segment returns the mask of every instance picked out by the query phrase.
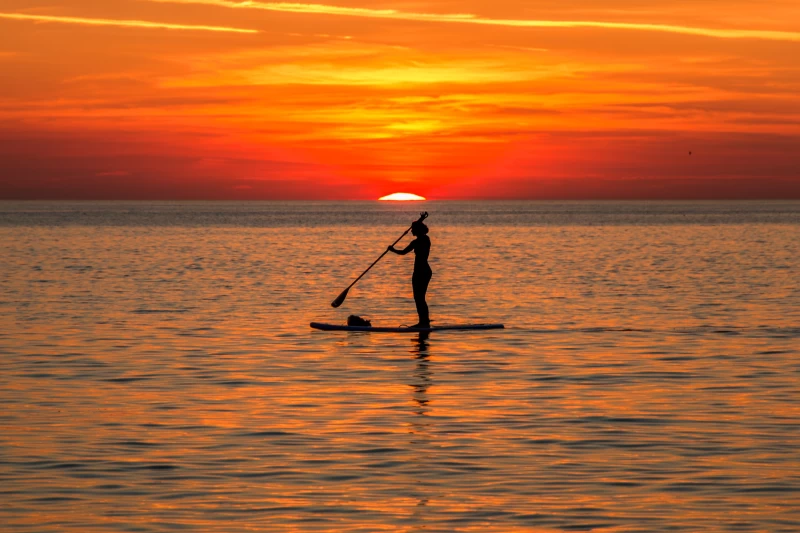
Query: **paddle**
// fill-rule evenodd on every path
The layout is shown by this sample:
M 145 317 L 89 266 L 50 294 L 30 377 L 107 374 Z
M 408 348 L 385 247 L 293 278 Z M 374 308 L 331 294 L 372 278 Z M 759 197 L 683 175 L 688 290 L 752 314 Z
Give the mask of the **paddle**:
M 346 298 L 349 291 L 355 284 L 359 280 L 388 252 L 388 248 L 359 276 L 354 281 L 331 303 L 332 307 L 337 308 L 343 303 Z M 390 246 L 396 245 L 411 229 L 410 227 Z M 428 217 L 428 212 L 422 212 L 417 222 L 421 222 Z

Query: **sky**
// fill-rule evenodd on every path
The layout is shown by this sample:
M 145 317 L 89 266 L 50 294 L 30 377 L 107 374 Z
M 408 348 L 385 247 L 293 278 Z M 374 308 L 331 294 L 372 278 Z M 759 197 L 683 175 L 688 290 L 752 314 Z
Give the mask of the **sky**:
M 0 9 L 0 199 L 373 199 L 399 191 L 440 199 L 800 199 L 800 3 L 796 0 L 526 0 L 393 1 L 335 0 L 321 4 L 222 0 L 1 0 Z

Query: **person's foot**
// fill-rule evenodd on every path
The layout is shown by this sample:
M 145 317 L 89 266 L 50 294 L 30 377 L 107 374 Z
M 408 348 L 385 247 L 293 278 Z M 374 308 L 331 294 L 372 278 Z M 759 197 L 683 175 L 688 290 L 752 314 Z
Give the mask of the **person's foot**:
M 409 328 L 430 328 L 430 323 L 425 324 L 423 323 L 419 323 L 409 326 Z

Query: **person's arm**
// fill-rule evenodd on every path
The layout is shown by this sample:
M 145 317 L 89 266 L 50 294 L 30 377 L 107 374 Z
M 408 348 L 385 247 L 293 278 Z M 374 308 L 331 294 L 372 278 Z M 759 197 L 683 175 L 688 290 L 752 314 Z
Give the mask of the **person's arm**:
M 393 245 L 388 247 L 388 251 L 394 252 L 395 253 L 399 255 L 405 255 L 415 248 L 416 240 L 415 238 L 405 249 L 401 250 L 396 250 Z

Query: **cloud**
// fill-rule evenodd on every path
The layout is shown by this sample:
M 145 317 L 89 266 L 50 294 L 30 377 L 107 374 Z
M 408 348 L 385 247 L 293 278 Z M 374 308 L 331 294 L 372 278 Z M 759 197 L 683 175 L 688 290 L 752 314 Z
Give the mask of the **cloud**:
M 136 20 L 122 20 L 56 16 L 38 15 L 15 13 L 0 13 L 0 18 L 16 20 L 87 25 L 128 27 L 133 28 L 160 29 L 239 33 L 258 33 L 258 30 L 229 27 L 198 25 L 190 25 L 156 22 Z
M 722 29 L 663 24 L 613 22 L 605 21 L 570 21 L 484 18 L 473 14 L 462 14 L 444 13 L 440 14 L 407 12 L 390 9 L 353 8 L 321 4 L 276 3 L 252 1 L 210 0 L 146 0 L 150 2 L 209 5 L 237 9 L 249 9 L 306 14 L 319 14 L 356 17 L 431 22 L 454 23 L 526 28 L 590 28 L 660 32 L 691 35 L 725 39 L 756 39 L 800 42 L 800 32 L 736 29 Z

